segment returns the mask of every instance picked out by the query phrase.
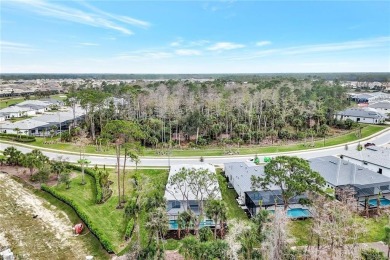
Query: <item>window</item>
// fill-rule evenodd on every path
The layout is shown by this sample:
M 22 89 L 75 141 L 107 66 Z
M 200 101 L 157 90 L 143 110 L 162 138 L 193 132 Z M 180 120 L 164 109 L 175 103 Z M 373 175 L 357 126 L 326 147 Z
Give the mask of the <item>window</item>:
M 180 208 L 181 206 L 181 205 L 180 201 L 173 201 L 172 204 L 172 208 Z
M 198 211 L 198 203 L 195 201 L 190 201 L 189 204 L 189 208 L 193 211 Z
M 381 174 L 382 174 L 382 168 L 379 168 L 378 173 Z
M 363 164 L 365 165 L 369 164 L 365 161 L 363 161 Z

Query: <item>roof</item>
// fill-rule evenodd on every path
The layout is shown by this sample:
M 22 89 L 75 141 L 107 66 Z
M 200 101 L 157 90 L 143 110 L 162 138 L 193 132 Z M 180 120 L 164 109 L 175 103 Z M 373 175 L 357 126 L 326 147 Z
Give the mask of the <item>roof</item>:
M 374 108 L 389 109 L 390 109 L 390 101 L 383 101 L 375 103 L 369 105 L 369 107 Z
M 31 109 L 26 107 L 13 106 L 9 106 L 9 107 L 4 108 L 0 110 L 1 113 L 17 113 L 22 112 L 31 111 Z
M 251 176 L 260 177 L 264 176 L 264 165 L 257 165 L 252 162 L 231 162 L 224 164 L 225 173 L 230 172 L 232 173 L 232 177 L 234 180 L 234 185 L 236 189 L 239 188 L 242 192 L 249 191 L 253 191 L 252 186 L 251 180 Z M 275 190 L 280 189 L 276 186 L 272 186 L 268 189 Z
M 39 100 L 27 100 L 17 104 L 17 106 L 24 106 L 37 105 L 45 107 L 47 107 L 53 104 L 47 101 Z
M 179 190 L 175 189 L 175 187 L 169 184 L 170 179 L 183 168 L 188 169 L 204 169 L 208 170 L 210 174 L 216 174 L 215 168 L 214 166 L 210 164 L 202 163 L 203 164 L 198 164 L 194 165 L 186 164 L 172 165 L 170 169 L 168 180 L 165 191 L 165 195 L 164 196 L 167 201 L 172 200 L 184 200 Z M 217 189 L 217 193 L 214 198 L 216 199 L 220 199 L 222 198 L 221 193 L 219 187 L 218 181 L 216 181 L 216 182 L 212 184 L 212 188 L 216 187 Z M 196 200 L 196 196 L 191 192 L 189 190 L 188 195 L 188 200 Z
M 29 130 L 34 129 L 40 127 L 44 127 L 48 126 L 48 123 L 39 121 L 32 119 L 25 119 L 27 120 L 18 121 L 13 123 L 9 122 L 6 123 L 1 125 L 1 128 L 4 129 L 9 129 L 14 130 L 14 129 L 18 128 L 22 130 Z
M 345 116 L 362 117 L 369 118 L 374 118 L 378 119 L 383 118 L 384 120 L 384 116 L 380 113 L 372 109 L 353 108 L 352 108 L 341 111 L 336 114 L 340 115 Z
M 370 146 L 361 151 L 353 150 L 349 151 L 349 150 L 344 153 L 342 156 L 347 157 L 363 162 L 363 161 L 390 169 L 390 149 L 388 148 L 374 146 Z
M 390 178 L 365 168 L 336 157 L 330 156 L 326 156 L 324 157 L 314 158 L 309 160 L 310 166 L 313 170 L 318 172 L 326 181 L 334 186 L 347 185 L 370 185 L 376 183 L 383 183 L 390 182 Z

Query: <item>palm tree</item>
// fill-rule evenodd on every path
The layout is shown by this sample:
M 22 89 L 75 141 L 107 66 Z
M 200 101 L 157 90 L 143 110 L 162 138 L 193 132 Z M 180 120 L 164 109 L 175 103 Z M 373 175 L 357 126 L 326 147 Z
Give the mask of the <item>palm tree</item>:
M 167 232 L 169 227 L 169 221 L 166 212 L 165 208 L 161 207 L 157 208 L 148 214 L 148 221 L 146 225 L 146 227 L 150 232 L 150 236 L 148 246 L 151 243 L 153 235 L 155 236 L 157 247 L 157 256 L 159 257 L 160 253 L 160 249 L 161 241 L 163 237 Z
M 225 215 L 226 211 L 226 206 L 223 201 L 219 200 L 209 200 L 206 205 L 206 215 L 213 220 L 215 224 L 214 233 L 214 237 L 216 240 L 217 234 L 217 225 L 219 221 L 217 220 L 220 220 L 222 215 Z M 222 228 L 220 225 L 220 229 Z
M 21 131 L 20 128 L 15 128 L 14 131 L 15 132 L 17 133 L 17 137 L 20 138 Z
M 77 161 L 78 165 L 79 163 L 82 171 L 82 183 L 80 184 L 84 185 L 86 184 L 85 179 L 85 174 L 84 170 L 87 165 L 91 163 L 88 159 L 84 158 L 80 159 Z

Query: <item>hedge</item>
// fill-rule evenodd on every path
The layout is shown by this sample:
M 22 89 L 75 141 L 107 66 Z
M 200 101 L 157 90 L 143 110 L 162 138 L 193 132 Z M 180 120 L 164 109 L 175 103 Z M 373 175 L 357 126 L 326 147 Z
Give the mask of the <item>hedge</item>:
M 32 142 L 36 141 L 36 138 L 33 136 L 29 136 L 14 134 L 0 133 L 0 138 L 1 138 L 13 141 L 22 142 Z
M 125 231 L 125 238 L 126 240 L 130 238 L 133 231 L 135 222 L 133 218 L 130 218 Z
M 98 204 L 103 203 L 103 195 L 102 188 L 100 182 L 100 177 L 99 175 L 95 173 L 95 171 L 88 168 L 85 168 L 84 171 L 85 174 L 87 174 L 93 178 L 95 182 L 95 187 L 96 195 L 95 202 Z M 82 170 L 80 166 L 69 164 L 68 167 L 69 169 L 79 171 L 81 172 Z
M 100 228 L 94 224 L 93 219 L 89 217 L 77 203 L 73 200 L 61 194 L 57 191 L 50 187 L 42 183 L 41 188 L 41 189 L 49 193 L 61 201 L 67 204 L 72 207 L 90 230 L 99 240 L 107 252 L 112 253 L 114 252 L 113 246 L 111 242 Z

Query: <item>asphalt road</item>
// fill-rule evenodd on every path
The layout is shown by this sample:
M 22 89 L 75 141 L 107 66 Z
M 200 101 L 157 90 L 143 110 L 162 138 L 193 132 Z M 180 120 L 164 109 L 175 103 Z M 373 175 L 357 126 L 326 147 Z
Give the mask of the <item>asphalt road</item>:
M 180 158 L 176 157 L 170 158 L 166 157 L 164 158 L 160 157 L 156 158 L 148 157 L 142 157 L 139 166 L 142 167 L 159 167 L 180 164 L 195 164 L 200 163 L 200 157 L 186 157 Z M 345 145 L 340 145 L 340 146 L 322 149 L 315 149 L 307 151 L 302 151 L 279 153 L 285 155 L 296 156 L 307 159 L 317 157 L 339 155 L 346 152 L 345 149 Z M 204 162 L 216 165 L 221 165 L 228 162 L 246 161 L 254 158 L 254 155 L 250 155 L 236 156 L 228 155 L 226 156 L 204 157 Z M 85 157 L 91 161 L 91 165 L 101 165 L 112 166 L 116 165 L 116 158 L 109 156 L 87 156 Z M 374 137 L 364 140 L 362 144 L 369 142 L 375 143 L 378 146 L 382 146 L 390 143 L 390 128 L 388 130 Z M 62 154 L 58 152 L 46 151 L 42 152 L 52 160 L 61 156 L 71 162 L 77 162 L 80 158 L 80 156 L 75 154 Z M 24 153 L 32 151 L 32 149 L 21 146 L 8 144 L 0 142 L 0 150 L 4 150 L 6 147 L 13 146 L 17 148 Z M 356 149 L 358 142 L 348 144 L 348 150 Z M 275 156 L 279 154 L 257 154 L 261 158 L 265 156 Z M 128 164 L 130 167 L 135 165 L 128 159 Z M 123 163 L 122 159 L 121 163 Z

